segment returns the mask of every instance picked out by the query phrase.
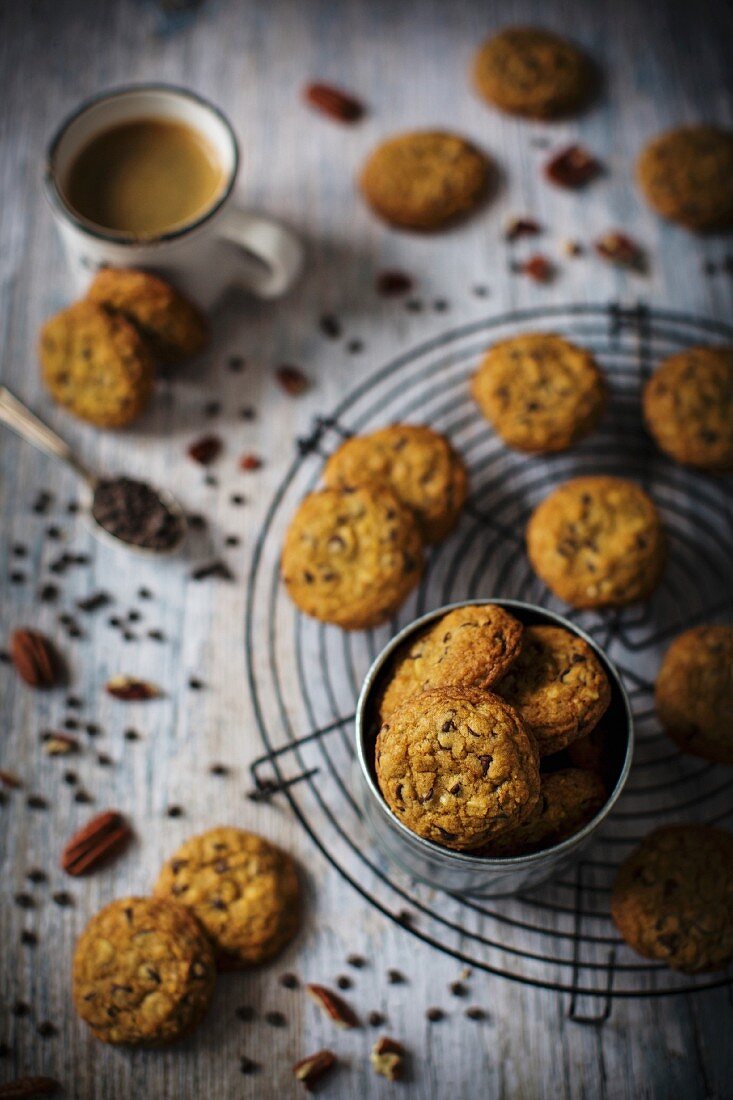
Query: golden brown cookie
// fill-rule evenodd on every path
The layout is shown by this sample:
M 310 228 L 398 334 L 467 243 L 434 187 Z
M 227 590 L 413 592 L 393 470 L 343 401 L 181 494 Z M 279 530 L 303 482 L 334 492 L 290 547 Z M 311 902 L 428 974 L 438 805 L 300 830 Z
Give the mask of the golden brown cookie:
M 329 488 L 345 488 L 374 484 L 385 486 L 416 514 L 423 538 L 429 543 L 435 543 L 446 537 L 457 521 L 467 493 L 467 472 L 463 461 L 446 437 L 428 427 L 403 424 L 399 424 L 362 436 L 356 436 L 346 440 L 329 459 L 324 470 L 324 481 Z
M 393 712 L 379 730 L 376 745 L 376 770 L 379 786 L 390 809 L 412 832 L 452 849 L 471 849 L 486 843 L 522 821 L 530 814 L 539 797 L 539 771 L 537 750 L 533 738 L 516 712 L 498 697 L 475 689 L 445 688 L 419 693 Z
M 614 785 L 618 772 L 611 732 L 603 721 L 588 734 L 574 741 L 568 746 L 564 755 L 572 767 L 592 772 L 599 776 L 609 789 Z
M 120 313 L 136 326 L 149 341 L 157 361 L 163 364 L 174 364 L 201 351 L 208 340 L 208 324 L 201 312 L 187 299 L 161 278 L 140 270 L 117 268 L 105 268 L 98 273 L 89 287 L 88 298 L 116 313 Z
M 155 887 L 155 894 L 160 897 L 173 898 L 191 910 L 201 923 L 213 942 L 219 968 L 228 970 L 241 968 L 273 959 L 297 933 L 300 921 L 299 880 L 295 864 L 289 855 L 260 836 L 237 828 L 219 827 L 188 839 L 163 866 Z
M 666 652 L 656 681 L 655 698 L 657 712 L 664 728 L 682 751 L 715 762 L 733 766 L 733 626 L 701 626 L 687 631 L 677 637 Z
M 514 829 L 508 831 L 477 853 L 492 858 L 525 855 L 555 846 L 579 831 L 596 815 L 606 801 L 606 792 L 603 782 L 596 774 L 575 768 L 566 768 L 541 776 L 540 797 L 534 809 L 524 822 Z
M 423 566 L 423 546 L 415 516 L 388 490 L 380 486 L 362 486 L 356 489 L 327 489 L 308 495 L 300 505 L 287 531 L 282 558 L 282 577 L 292 599 L 302 611 L 322 621 L 334 623 L 348 630 L 357 630 L 381 624 L 391 617 L 420 579 Z
M 113 314 L 102 307 L 85 300 L 74 304 L 46 321 L 41 331 L 39 348 L 43 380 L 52 397 L 75 415 L 100 427 L 119 428 L 133 422 L 145 407 L 152 392 L 154 377 L 154 362 L 147 343 L 132 324 L 119 314 Z
M 665 359 L 645 386 L 643 394 L 644 417 L 648 428 L 661 450 L 680 463 L 712 471 L 733 470 L 733 347 L 702 347 L 689 348 Z
M 590 646 L 581 638 L 564 629 L 551 626 L 530 626 L 525 629 L 522 651 L 503 678 L 494 684 L 492 689 L 518 711 L 534 735 L 541 757 L 557 752 L 592 730 L 604 714 L 611 700 L 611 687 L 602 666 Z
M 712 126 L 695 125 L 674 129 L 657 136 L 646 145 L 638 158 L 636 172 L 638 184 L 648 203 L 660 215 L 694 230 L 724 229 L 733 226 L 733 132 Z
M 172 1042 L 188 1033 L 203 1018 L 212 997 L 216 970 L 211 944 L 197 920 L 188 910 L 174 901 L 149 898 L 130 897 L 115 900 L 92 917 L 77 942 L 73 965 L 73 998 L 76 1010 L 97 1037 L 107 1043 L 143 1046 L 157 1046 Z
M 555 452 L 565 450 L 592 431 L 604 410 L 607 389 L 602 375 L 591 353 L 553 334 L 532 333 L 500 341 L 487 350 L 471 383 L 471 391 L 482 412 L 508 446 L 530 453 Z
M 662 827 L 652 831 L 621 865 L 613 887 L 611 906 L 612 917 L 622 937 L 639 955 L 661 961 L 673 969 L 689 973 L 707 972 L 724 968 L 733 958 L 733 835 L 726 831 L 708 826 L 691 824 Z
M 393 711 L 419 692 L 438 687 L 489 688 L 508 668 L 521 652 L 524 629 L 521 623 L 506 611 L 495 605 L 477 605 L 458 608 L 449 612 L 429 628 L 405 650 L 398 653 L 380 705 L 380 715 L 382 722 Z
M 611 476 L 587 476 L 573 479 L 561 485 L 534 509 L 527 528 L 527 549 L 534 570 L 559 598 L 578 608 L 626 605 L 647 598 L 656 587 L 661 577 L 666 557 L 664 533 L 656 508 L 645 492 L 633 482 Z
M 401 134 L 385 141 L 372 152 L 362 169 L 360 184 L 365 199 L 376 214 L 394 226 L 424 230 L 437 230 L 473 211 L 487 192 L 490 173 L 490 163 L 484 154 L 461 137 L 443 131 L 419 131 Z
M 549 119 L 569 114 L 584 105 L 593 89 L 594 79 L 593 68 L 589 60 L 575 45 L 563 38 L 538 28 L 516 27 L 505 29 L 485 42 L 474 59 L 473 76 L 475 86 L 484 99 L 504 111 L 537 119 Z

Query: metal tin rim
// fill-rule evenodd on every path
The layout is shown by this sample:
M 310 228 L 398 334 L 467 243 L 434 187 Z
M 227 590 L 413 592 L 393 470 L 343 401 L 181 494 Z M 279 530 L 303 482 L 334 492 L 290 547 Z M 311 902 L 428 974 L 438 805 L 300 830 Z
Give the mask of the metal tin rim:
M 628 695 L 614 664 L 597 643 L 586 632 L 560 615 L 545 608 L 518 600 L 497 598 L 482 598 L 454 602 L 428 612 L 399 631 L 377 655 L 366 675 L 357 702 L 355 722 L 356 751 L 362 775 L 380 810 L 398 831 L 433 855 L 439 855 L 466 869 L 528 868 L 570 852 L 599 828 L 615 806 L 628 780 L 634 749 L 634 722 Z M 381 671 L 394 652 L 411 636 L 448 612 L 462 607 L 494 604 L 510 611 L 514 609 L 545 617 L 583 639 L 602 660 L 604 666 L 610 674 L 623 702 L 626 718 L 627 745 L 623 765 L 612 793 L 597 814 L 580 830 L 553 847 L 526 855 L 497 858 L 482 857 L 444 847 L 413 832 L 391 812 L 372 777 L 364 743 L 367 732 L 366 719 L 372 691 Z

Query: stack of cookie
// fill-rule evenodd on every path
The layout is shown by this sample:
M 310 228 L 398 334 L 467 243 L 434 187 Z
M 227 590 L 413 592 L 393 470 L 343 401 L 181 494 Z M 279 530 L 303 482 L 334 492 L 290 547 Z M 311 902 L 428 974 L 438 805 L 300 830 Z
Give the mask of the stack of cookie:
M 160 278 L 139 270 L 106 268 L 100 271 L 91 284 L 86 298 L 73 304 L 48 320 L 42 328 L 39 347 L 43 381 L 54 400 L 77 417 L 103 428 L 119 428 L 129 425 L 142 413 L 151 397 L 157 365 L 175 365 L 202 350 L 208 337 L 208 323 L 195 306 Z
M 73 971 L 73 997 L 78 1013 L 99 1039 L 112 1044 L 158 1046 L 175 1041 L 191 1031 L 206 1013 L 213 993 L 216 970 L 240 969 L 270 960 L 294 937 L 300 922 L 299 878 L 293 859 L 262 837 L 239 829 L 221 827 L 189 839 L 162 868 L 153 896 L 114 900 L 92 918 L 77 942 Z
M 380 727 L 375 746 L 375 769 L 380 789 L 390 809 L 412 832 L 443 846 L 493 858 L 521 855 L 545 849 L 574 834 L 597 813 L 605 801 L 608 773 L 606 740 L 597 728 L 611 700 L 611 689 L 606 673 L 591 647 L 579 636 L 556 626 L 525 626 L 506 610 L 493 604 L 456 608 L 440 618 L 396 656 L 383 687 L 379 707 Z M 581 749 L 575 758 L 570 751 L 577 746 Z
M 282 575 L 289 594 L 302 611 L 322 621 L 334 623 L 349 631 L 380 625 L 392 616 L 423 575 L 423 545 L 436 543 L 447 536 L 458 520 L 468 490 L 465 464 L 445 436 L 427 427 L 399 424 L 366 435 L 347 439 L 328 461 L 324 473 L 326 488 L 308 495 L 295 514 L 286 535 L 282 559 Z

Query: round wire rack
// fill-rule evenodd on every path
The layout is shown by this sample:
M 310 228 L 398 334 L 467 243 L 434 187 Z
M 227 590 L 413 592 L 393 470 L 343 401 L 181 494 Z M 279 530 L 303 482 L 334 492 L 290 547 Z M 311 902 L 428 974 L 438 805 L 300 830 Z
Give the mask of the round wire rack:
M 613 303 L 516 311 L 455 328 L 393 359 L 354 389 L 329 416 L 318 419 L 274 497 L 257 544 L 249 584 L 246 629 L 246 659 L 251 694 L 265 753 L 252 764 L 253 798 L 283 796 L 328 861 L 371 904 L 428 943 L 473 968 L 525 984 L 569 994 L 569 1017 L 582 1022 L 603 1022 L 615 998 L 648 997 L 690 992 L 733 984 L 733 974 L 682 975 L 635 955 L 619 938 L 609 916 L 610 890 L 618 863 L 656 825 L 684 820 L 724 825 L 733 814 L 733 770 L 680 754 L 658 725 L 653 704 L 653 683 L 661 653 L 676 633 L 703 622 L 730 621 L 733 610 L 733 501 L 726 481 L 676 466 L 659 453 L 642 426 L 639 390 L 659 359 L 696 342 L 733 342 L 733 326 L 679 313 Z M 514 898 L 479 900 L 430 889 L 391 865 L 369 839 L 352 791 L 354 709 L 361 682 L 374 657 L 399 628 L 429 609 L 457 600 L 494 596 L 513 597 L 562 612 L 591 634 L 617 665 L 631 698 L 637 730 L 635 758 L 627 789 L 594 846 L 557 880 Z M 346 436 L 400 421 L 427 423 L 451 437 L 470 470 L 472 494 L 453 536 L 431 550 L 422 583 L 390 624 L 369 632 L 347 633 L 300 615 L 287 597 L 279 578 L 279 556 L 285 529 L 303 495 L 317 486 L 325 459 Z M 647 488 L 661 511 L 669 537 L 669 560 L 661 586 L 647 604 L 611 611 L 569 611 L 535 576 L 524 553 L 523 532 L 532 508 L 559 483 L 582 472 L 629 476 Z M 539 459 L 509 451 L 478 412 L 468 393 L 468 380 L 488 343 L 523 331 L 552 330 L 591 349 L 606 372 L 611 390 L 610 406 L 598 431 L 571 452 Z

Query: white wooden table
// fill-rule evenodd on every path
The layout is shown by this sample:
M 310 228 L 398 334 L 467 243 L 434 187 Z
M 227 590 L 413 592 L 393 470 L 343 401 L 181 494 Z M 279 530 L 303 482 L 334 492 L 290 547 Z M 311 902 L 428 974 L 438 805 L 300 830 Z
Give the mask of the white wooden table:
M 302 994 L 277 983 L 284 970 L 328 985 L 347 972 L 355 983 L 347 995 L 363 1015 L 376 1008 L 389 1017 L 384 1029 L 413 1051 L 412 1080 L 399 1088 L 404 1097 L 610 1098 L 725 1097 L 733 1093 L 731 988 L 692 997 L 616 1001 L 603 1027 L 569 1021 L 567 996 L 474 973 L 466 1003 L 448 995 L 461 966 L 379 914 L 324 861 L 280 796 L 267 805 L 245 800 L 249 764 L 262 750 L 244 670 L 245 601 L 252 551 L 271 499 L 293 458 L 296 437 L 388 358 L 449 327 L 513 307 L 572 302 L 637 301 L 725 320 L 733 300 L 731 276 L 720 268 L 733 245 L 723 237 L 700 239 L 659 223 L 637 200 L 630 173 L 632 158 L 647 135 L 679 121 L 733 122 L 729 56 L 733 14 L 725 3 L 539 2 L 323 2 L 205 3 L 191 16 L 165 17 L 155 2 L 38 2 L 2 6 L 0 32 L 0 324 L 3 380 L 68 437 L 92 466 L 156 479 L 209 519 L 208 534 L 195 537 L 189 560 L 158 567 L 108 551 L 66 507 L 77 493 L 70 476 L 6 433 L 0 433 L 0 636 L 23 623 L 56 636 L 72 667 L 70 690 L 33 694 L 0 664 L 0 766 L 24 781 L 0 806 L 0 1043 L 0 1083 L 25 1073 L 51 1073 L 74 1098 L 298 1096 L 290 1064 L 321 1046 L 333 1045 L 345 1063 L 323 1091 L 331 1097 L 386 1097 L 395 1087 L 373 1076 L 367 1061 L 375 1030 L 336 1033 Z M 63 113 L 106 86 L 142 80 L 184 83 L 216 101 L 231 117 L 244 149 L 241 194 L 247 203 L 286 219 L 306 240 L 309 262 L 299 287 L 282 303 L 229 300 L 215 316 L 212 349 L 160 390 L 150 414 L 122 435 L 95 433 L 52 407 L 39 382 L 34 345 L 39 322 L 68 300 L 64 262 L 39 185 L 44 143 Z M 187 835 L 222 821 L 254 827 L 289 847 L 305 867 L 309 883 L 306 930 L 272 968 L 221 979 L 209 1019 L 186 1045 L 168 1052 L 132 1053 L 102 1048 L 74 1016 L 69 999 L 69 967 L 75 937 L 94 910 L 117 895 L 148 891 L 161 861 Z M 414 126 L 454 126 L 487 148 L 505 173 L 500 196 L 477 217 L 448 234 L 423 238 L 390 231 L 373 219 L 354 192 L 353 176 L 365 154 L 384 134 Z M 474 47 L 492 27 L 535 19 L 572 33 L 603 63 L 603 97 L 583 119 L 545 127 L 501 117 L 476 100 L 465 75 Z M 137 842 L 114 866 L 87 879 L 66 880 L 56 865 L 61 844 L 92 812 L 111 806 L 130 815 Z M 578 138 L 603 159 L 607 174 L 580 196 L 549 187 L 539 173 L 548 149 Z M 547 228 L 543 236 L 516 249 L 519 257 L 537 247 L 558 259 L 558 278 L 542 288 L 510 272 L 502 225 L 515 214 L 530 214 Z M 589 255 L 568 261 L 560 246 L 568 237 L 587 243 L 608 228 L 623 229 L 645 245 L 651 262 L 648 276 L 621 273 Z M 353 89 L 370 107 L 364 122 L 347 129 L 309 112 L 299 100 L 303 82 L 316 77 Z M 162 701 L 126 708 L 103 696 L 102 685 L 122 672 L 154 679 L 166 692 Z M 411 272 L 422 311 L 376 296 L 373 277 L 387 267 Z M 226 447 L 211 484 L 185 454 L 190 441 L 209 429 L 221 435 Z M 82 753 L 60 761 L 42 754 L 40 734 L 69 720 L 78 722 Z M 295 400 L 277 388 L 273 369 L 284 362 L 300 365 L 313 384 Z M 192 565 L 221 556 L 231 565 L 236 582 L 190 580 Z M 114 602 L 93 614 L 78 612 L 74 602 L 102 589 Z M 89 558 L 55 575 L 49 568 L 63 551 Z M 344 334 L 331 340 L 318 327 L 323 314 L 337 315 Z M 243 452 L 259 453 L 265 464 L 254 474 L 237 469 Z M 107 621 L 135 609 L 143 618 L 127 620 L 130 642 Z M 240 1075 L 239 1056 L 246 1054 L 262 1065 L 255 1077 Z M 262 1018 L 272 1008 L 285 1012 L 288 1026 L 274 1029 Z M 57 600 L 40 603 L 36 592 L 50 581 L 60 589 Z M 487 1010 L 480 1024 L 463 1018 L 467 1002 Z M 32 508 L 41 489 L 53 495 L 45 515 Z M 25 877 L 34 867 L 45 870 L 49 882 L 32 885 Z M 352 951 L 369 960 L 358 973 L 344 962 Z M 266 646 L 267 621 L 254 622 L 256 645 Z M 424 1010 L 442 1006 L 446 1019 L 430 1025 Z M 240 1005 L 255 1006 L 255 1022 L 237 1020 Z M 388 967 L 400 968 L 408 981 L 389 986 Z M 70 637 L 62 615 L 72 615 L 83 636 Z M 53 903 L 58 890 L 73 895 L 71 907 Z M 20 945 L 23 928 L 37 934 L 37 945 Z M 29 808 L 27 795 L 41 795 L 48 808 Z M 13 902 L 18 892 L 32 895 L 33 909 Z M 37 1030 L 46 1020 L 59 1032 L 44 1039 Z M 229 369 L 232 355 L 247 360 L 241 373 Z M 94 800 L 89 806 L 73 799 L 80 787 Z M 63 782 L 67 769 L 78 773 L 76 787 Z M 227 765 L 224 777 L 208 771 L 217 761 Z

